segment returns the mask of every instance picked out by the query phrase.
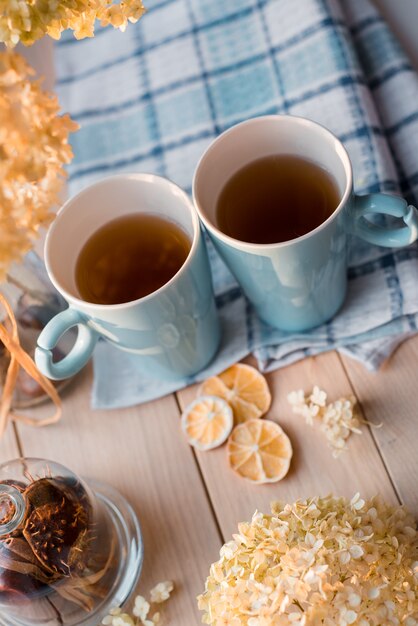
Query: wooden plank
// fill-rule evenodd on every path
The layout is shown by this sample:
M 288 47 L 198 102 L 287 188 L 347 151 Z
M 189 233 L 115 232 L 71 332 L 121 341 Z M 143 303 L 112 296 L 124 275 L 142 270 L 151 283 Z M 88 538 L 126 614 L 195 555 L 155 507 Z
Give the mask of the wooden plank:
M 18 457 L 20 456 L 16 437 L 13 425 L 10 422 L 0 442 L 0 464 Z
M 379 492 L 390 501 L 396 502 L 396 496 L 372 437 L 367 427 L 363 426 L 363 436 L 352 435 L 349 440 L 349 450 L 338 459 L 333 458 L 320 428 L 307 426 L 303 418 L 292 413 L 287 401 L 287 395 L 290 391 L 302 388 L 307 392 L 316 384 L 328 392 L 330 400 L 353 393 L 338 357 L 335 353 L 328 353 L 315 358 L 310 358 L 266 376 L 274 399 L 268 417 L 279 422 L 290 437 L 293 445 L 294 455 L 288 476 L 279 483 L 267 485 L 252 485 L 233 473 L 227 466 L 225 446 L 210 452 L 196 454 L 223 534 L 228 537 L 234 532 L 239 521 L 249 519 L 255 509 L 267 511 L 271 500 L 277 499 L 289 501 L 302 497 L 326 494 L 330 492 L 351 497 L 359 490 L 363 496 L 370 496 Z M 182 408 L 196 395 L 196 388 L 190 388 L 178 393 Z
M 86 371 L 65 398 L 63 419 L 59 425 L 38 430 L 23 427 L 19 429 L 25 455 L 48 458 L 62 463 L 83 476 L 89 476 L 111 484 L 127 497 L 137 512 L 142 526 L 145 548 L 145 562 L 138 591 L 147 594 L 155 583 L 169 579 L 174 580 L 177 591 L 164 610 L 168 623 L 190 626 L 200 622 L 195 597 L 203 588 L 209 565 L 219 555 L 220 539 L 192 451 L 184 440 L 179 425 L 179 411 L 173 395 L 152 403 L 129 409 L 114 411 L 91 411 L 89 405 L 91 377 Z
M 402 502 L 408 506 L 414 514 L 418 517 L 418 413 L 417 390 L 418 362 L 418 335 L 403 343 L 392 357 L 378 373 L 367 372 L 363 366 L 348 357 L 343 359 L 344 366 L 363 408 L 367 419 L 384 424 L 381 429 L 373 429 L 373 434 L 392 480 Z

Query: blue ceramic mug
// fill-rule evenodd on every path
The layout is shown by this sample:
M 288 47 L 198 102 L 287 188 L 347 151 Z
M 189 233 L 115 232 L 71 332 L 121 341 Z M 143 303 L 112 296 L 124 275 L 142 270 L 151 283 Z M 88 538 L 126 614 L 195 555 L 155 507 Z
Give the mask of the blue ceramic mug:
M 61 379 L 73 375 L 83 367 L 91 356 L 98 338 L 102 337 L 118 348 L 137 354 L 147 376 L 160 377 L 165 380 L 192 375 L 204 367 L 213 357 L 219 345 L 220 332 L 207 254 L 197 215 L 189 198 L 177 185 L 163 178 L 148 174 L 115 175 L 92 185 L 71 199 L 62 207 L 47 234 L 45 245 L 45 263 L 51 281 L 69 304 L 69 308 L 55 316 L 47 325 L 39 336 L 35 357 L 36 363 L 41 372 L 52 379 Z M 117 217 L 138 212 L 156 215 L 174 222 L 186 232 L 191 242 L 189 255 L 180 270 L 161 288 L 143 298 L 127 303 L 107 305 L 89 303 L 79 296 L 75 278 L 75 268 L 78 255 L 89 237 L 99 228 Z M 77 341 L 70 352 L 62 361 L 54 362 L 52 351 L 63 334 L 74 326 L 78 327 Z
M 261 319 L 273 326 L 286 331 L 305 331 L 330 319 L 340 308 L 345 298 L 347 283 L 347 233 L 354 234 L 373 244 L 391 247 L 403 247 L 415 241 L 418 235 L 418 211 L 400 198 L 383 194 L 355 195 L 353 191 L 352 168 L 346 149 L 332 133 L 317 123 L 300 117 L 278 115 L 255 118 L 236 125 L 219 136 L 208 148 L 198 164 L 193 181 L 193 195 L 196 208 L 216 248 L 255 307 Z M 221 231 L 217 223 L 216 209 L 219 195 L 227 181 L 242 167 L 259 158 L 279 154 L 294 155 L 306 158 L 320 165 L 332 175 L 338 187 L 340 203 L 331 215 L 315 229 L 300 237 L 280 243 L 263 244 L 249 243 L 232 238 Z M 370 217 L 376 214 L 386 214 L 400 219 L 395 228 L 386 228 L 374 224 Z

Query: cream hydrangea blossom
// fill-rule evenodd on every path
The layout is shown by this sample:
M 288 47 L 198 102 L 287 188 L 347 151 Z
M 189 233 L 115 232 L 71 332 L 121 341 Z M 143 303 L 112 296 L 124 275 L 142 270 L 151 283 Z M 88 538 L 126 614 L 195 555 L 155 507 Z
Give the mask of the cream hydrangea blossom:
M 325 391 L 321 390 L 318 386 L 314 386 L 313 390 L 309 398 L 311 403 L 319 407 L 325 407 L 326 405 L 327 395 Z
M 135 602 L 133 610 L 133 614 L 137 617 L 144 623 L 148 615 L 150 609 L 150 605 L 148 601 L 141 595 L 136 595 Z
M 141 17 L 145 10 L 141 0 L 67 0 L 0 0 L 0 41 L 9 46 L 14 46 L 20 41 L 26 45 L 30 45 L 46 34 L 57 40 L 65 29 L 72 29 L 77 39 L 94 36 L 94 29 L 95 21 L 99 20 L 102 26 L 111 25 L 124 31 L 128 22 L 134 23 Z
M 357 494 L 351 501 L 331 496 L 300 501 L 293 504 L 273 503 L 271 516 L 256 512 L 251 522 L 239 524 L 237 534 L 221 551 L 219 561 L 211 566 L 205 592 L 198 599 L 199 608 L 204 612 L 203 623 L 215 626 L 347 626 L 352 623 L 361 626 L 374 626 L 391 625 L 418 626 L 418 535 L 413 517 L 402 507 L 391 507 L 378 497 L 365 501 Z
M 152 609 L 152 604 L 162 604 L 168 600 L 174 588 L 174 583 L 171 581 L 165 581 L 157 584 L 150 592 L 150 601 L 141 595 L 136 595 L 132 612 L 133 616 L 123 612 L 121 608 L 112 608 L 109 613 L 102 621 L 103 626 L 156 626 L 161 624 L 161 613 Z
M 169 599 L 171 592 L 173 591 L 174 585 L 172 581 L 166 581 L 159 583 L 151 590 L 150 595 L 150 601 L 153 603 L 162 603 Z
M 327 394 L 316 385 L 310 394 L 306 396 L 302 390 L 295 391 L 288 394 L 288 401 L 291 406 L 294 413 L 302 415 L 305 419 L 306 423 L 310 425 L 314 424 L 314 418 L 319 418 L 321 421 L 321 428 L 324 432 L 330 446 L 333 450 L 333 456 L 337 457 L 343 450 L 347 448 L 346 441 L 351 433 L 362 434 L 359 426 L 360 422 L 355 412 L 356 400 L 354 396 L 347 398 L 342 398 L 332 403 L 327 404 Z
M 134 622 L 131 616 L 127 613 L 123 613 L 121 608 L 114 608 L 110 610 L 110 614 L 101 621 L 104 626 L 135 626 Z
M 67 115 L 59 116 L 59 104 L 56 96 L 42 90 L 39 81 L 30 80 L 34 72 L 23 57 L 13 52 L 0 52 L 0 229 L 2 240 L 0 252 L 0 282 L 4 280 L 11 263 L 18 260 L 32 247 L 40 228 L 49 224 L 53 217 L 50 208 L 57 204 L 65 175 L 64 165 L 69 163 L 73 156 L 68 135 L 79 127 Z

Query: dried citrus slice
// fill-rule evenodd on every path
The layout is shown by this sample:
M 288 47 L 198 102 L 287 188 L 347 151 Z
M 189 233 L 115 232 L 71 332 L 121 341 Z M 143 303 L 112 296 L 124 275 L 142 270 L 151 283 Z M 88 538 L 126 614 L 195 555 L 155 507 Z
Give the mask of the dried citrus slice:
M 225 442 L 231 432 L 233 425 L 233 415 L 232 410 L 226 401 L 219 397 L 206 395 L 199 397 L 186 407 L 181 417 L 182 428 L 187 438 L 189 444 L 200 450 L 208 450 L 219 446 Z
M 253 367 L 245 364 L 235 364 L 217 376 L 214 376 L 206 380 L 200 387 L 199 394 L 203 395 L 208 394 L 217 396 L 226 400 L 233 410 L 236 423 L 240 423 L 250 419 L 255 419 L 260 417 L 267 412 L 271 403 L 271 395 L 265 379 L 260 372 Z
M 230 436 L 227 446 L 227 454 L 231 468 L 241 476 L 257 484 L 280 481 L 287 474 L 293 452 L 290 440 L 279 425 L 273 421 L 256 419 L 247 421 L 235 427 Z

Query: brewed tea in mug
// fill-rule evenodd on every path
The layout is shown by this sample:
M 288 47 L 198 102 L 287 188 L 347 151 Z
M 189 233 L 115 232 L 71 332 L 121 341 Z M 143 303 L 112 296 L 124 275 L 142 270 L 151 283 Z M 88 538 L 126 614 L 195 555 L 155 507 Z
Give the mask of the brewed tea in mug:
M 216 211 L 217 223 L 221 231 L 229 236 L 244 242 L 262 244 L 272 244 L 294 239 L 311 231 L 321 224 L 333 213 L 340 201 L 340 195 L 335 179 L 328 171 L 316 163 L 298 156 L 285 154 L 266 156 L 253 161 L 241 168 L 226 182 L 219 196 Z
M 183 265 L 190 251 L 191 243 L 185 232 L 175 223 L 155 215 L 143 213 L 135 213 L 116 218 L 103 226 L 90 236 L 79 254 L 75 269 L 77 288 L 82 298 L 87 302 L 106 305 L 130 302 L 149 295 L 167 283 Z

